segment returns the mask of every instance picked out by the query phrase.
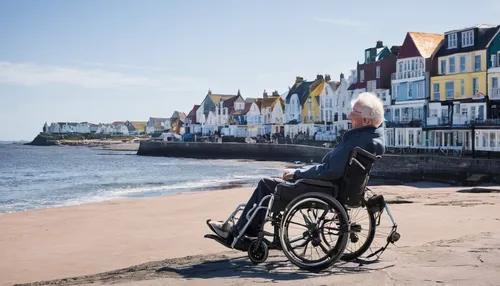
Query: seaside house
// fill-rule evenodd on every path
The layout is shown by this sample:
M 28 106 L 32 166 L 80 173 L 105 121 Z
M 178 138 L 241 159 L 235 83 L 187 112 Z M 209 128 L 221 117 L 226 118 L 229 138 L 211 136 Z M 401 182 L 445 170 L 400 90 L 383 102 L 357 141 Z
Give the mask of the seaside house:
M 99 123 L 98 127 L 96 131 L 96 134 L 110 135 L 111 134 L 114 132 L 114 127 L 110 124 L 103 123 Z
M 166 132 L 171 129 L 170 119 L 166 118 L 150 117 L 146 125 L 146 134 L 150 135 L 155 134 L 160 134 L 164 132 Z
M 428 145 L 451 149 L 472 150 L 472 139 L 471 122 L 484 122 L 487 117 L 487 46 L 498 30 L 496 26 L 480 25 L 470 27 L 446 32 L 444 42 L 434 55 L 433 68 L 431 72 L 431 97 L 429 101 L 429 114 L 427 119 Z M 475 141 L 476 148 L 479 142 Z
M 401 46 L 395 46 L 389 47 L 383 45 L 383 41 L 377 41 L 376 46 L 365 49 L 364 58 L 364 63 L 360 64 L 358 60 L 356 71 L 356 81 L 353 81 L 348 89 L 351 93 L 351 98 L 355 98 L 359 93 L 366 92 L 373 92 L 382 100 L 387 112 L 391 105 L 390 88 L 391 90 L 391 76 L 396 70 L 396 62 Z M 386 118 L 388 121 L 390 118 Z
M 285 136 L 292 138 L 299 134 L 299 132 L 305 132 L 300 124 L 302 121 L 302 115 L 303 107 L 304 103 L 308 97 L 310 92 L 310 87 L 312 82 L 305 81 L 303 77 L 297 76 L 294 85 L 290 88 L 286 97 L 285 104 L 285 125 L 284 130 Z
M 331 138 L 332 136 L 331 132 L 336 133 L 333 127 L 326 124 L 330 121 L 330 125 L 333 120 L 334 114 L 333 102 L 335 97 L 335 91 L 339 83 L 331 81 L 330 75 L 317 75 L 316 80 L 312 82 L 309 88 L 310 90 L 309 94 L 307 95 L 303 104 L 302 113 L 302 121 L 299 125 L 299 130 L 307 134 L 309 138 L 315 135 L 324 137 L 324 132 L 328 133 Z
M 128 121 L 128 120 L 124 123 L 128 130 L 129 135 L 139 135 L 146 134 L 146 130 L 147 122 L 145 121 Z
M 88 125 L 89 127 L 90 133 L 96 133 L 97 129 L 98 129 L 98 125 L 93 123 L 89 123 Z
M 435 34 L 415 32 L 408 32 L 400 49 L 396 62 L 396 70 L 391 77 L 393 106 L 391 106 L 390 115 L 391 120 L 386 123 L 387 146 L 404 147 L 421 146 L 425 145 L 425 137 L 423 129 L 426 122 L 430 80 L 430 72 L 432 64 L 432 56 L 442 43 L 444 39 L 444 35 L 440 34 Z
M 321 130 L 327 133 L 329 138 L 324 138 L 327 140 L 334 140 L 335 137 L 338 136 L 340 131 L 349 129 L 351 124 L 347 117 L 351 109 L 351 94 L 348 89 L 350 87 L 356 76 L 356 70 L 351 70 L 351 74 L 348 80 L 345 78 L 344 74 L 340 74 L 340 81 L 330 81 L 329 86 L 333 92 L 325 92 L 325 96 L 322 97 L 322 120 L 326 122 L 326 131 Z M 320 134 L 323 138 L 325 136 Z
M 129 136 L 129 130 L 128 128 L 123 121 L 116 121 L 112 123 L 111 122 L 112 131 L 111 135 Z
M 356 76 L 352 78 L 351 86 L 348 89 L 348 96 L 351 100 L 356 98 L 359 93 L 366 92 L 373 92 L 381 99 L 384 105 L 385 113 L 385 119 L 390 122 L 391 118 L 391 113 L 390 111 L 392 102 L 391 93 L 391 76 L 396 70 L 396 62 L 401 46 L 392 46 L 390 49 L 388 46 L 384 46 L 383 41 L 377 41 L 375 47 L 371 47 L 364 50 L 364 61 L 361 65 L 358 60 L 356 71 Z M 385 130 L 386 134 L 387 142 L 394 142 L 393 138 L 394 136 L 389 130 Z M 349 102 L 349 113 L 351 108 L 351 102 Z
M 268 92 L 264 91 L 261 106 L 261 112 L 262 134 L 277 133 L 284 133 L 284 115 L 285 103 L 277 91 L 274 91 L 269 97 Z
M 245 109 L 246 104 L 245 100 L 241 95 L 239 89 L 237 95 L 225 100 L 223 100 L 222 107 L 227 110 L 228 114 L 224 116 L 222 124 L 219 125 L 219 128 L 221 135 L 225 135 L 239 137 L 246 137 L 247 124 L 246 115 L 249 109 Z
M 196 113 L 197 111 L 200 107 L 200 105 L 194 105 L 193 107 L 187 115 L 185 119 L 184 125 L 185 127 L 185 133 L 201 134 L 201 124 L 199 124 L 196 120 L 197 118 Z
M 261 112 L 262 98 L 258 98 L 257 100 L 251 103 L 250 102 L 250 107 L 247 113 L 246 112 L 247 126 L 247 137 L 254 137 L 262 134 L 262 119 Z
M 201 102 L 200 106 L 196 112 L 196 122 L 201 125 L 202 133 L 204 135 L 212 135 L 217 130 L 219 132 L 222 126 L 228 124 L 229 114 L 229 108 L 224 106 L 224 101 L 232 98 L 236 96 L 242 97 L 238 89 L 237 95 L 214 94 L 210 89 L 202 102 Z
M 184 123 L 186 118 L 186 114 L 184 112 L 174 111 L 171 117 L 170 118 L 170 127 L 171 132 L 175 133 L 180 135 L 185 133 L 185 127 Z
M 487 68 L 487 94 L 486 119 L 481 121 L 476 119 L 473 123 L 475 128 L 474 130 L 475 140 L 475 150 L 482 151 L 500 151 L 500 70 L 500 26 L 497 26 L 497 30 L 495 34 L 486 46 L 487 50 L 486 60 Z
M 59 122 L 55 123 L 52 123 L 50 127 L 49 126 L 50 133 L 90 133 L 90 132 L 89 128 L 88 131 L 82 127 L 86 126 L 84 125 L 79 123 L 73 122 Z

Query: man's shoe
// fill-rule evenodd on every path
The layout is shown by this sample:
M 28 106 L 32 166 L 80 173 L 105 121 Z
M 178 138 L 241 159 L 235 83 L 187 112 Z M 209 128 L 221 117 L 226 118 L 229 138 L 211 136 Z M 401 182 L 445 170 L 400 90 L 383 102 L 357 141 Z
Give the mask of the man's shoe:
M 233 232 L 233 225 L 230 221 L 224 224 L 223 222 L 217 221 L 212 221 L 208 220 L 207 223 L 210 229 L 215 233 L 221 237 L 225 239 L 227 239 L 229 235 Z

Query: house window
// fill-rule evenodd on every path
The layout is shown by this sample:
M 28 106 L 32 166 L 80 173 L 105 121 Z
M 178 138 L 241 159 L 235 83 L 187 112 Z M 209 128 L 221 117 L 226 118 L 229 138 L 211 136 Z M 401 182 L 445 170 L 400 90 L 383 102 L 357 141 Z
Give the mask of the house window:
M 360 73 L 360 81 L 363 82 L 364 80 L 364 70 L 361 70 Z
M 412 93 L 413 85 L 414 84 L 410 83 L 408 85 L 408 99 L 411 99 L 412 97 Z
M 465 72 L 466 63 L 466 59 L 465 56 L 460 56 L 460 72 Z
M 493 89 L 497 89 L 498 87 L 498 78 L 494 77 L 493 79 L 492 77 L 492 87 Z
M 495 54 L 491 55 L 491 67 L 493 67 L 493 68 L 498 66 L 497 57 L 497 55 L 493 55 Z
M 461 97 L 464 97 L 464 91 L 465 93 L 464 88 L 465 88 L 464 85 L 464 81 L 462 78 L 461 83 Z
M 440 87 L 439 83 L 435 83 L 433 86 L 433 96 L 434 100 L 439 100 L 440 98 Z
M 472 31 L 466 31 L 461 33 L 461 43 L 462 47 L 474 46 L 474 31 L 470 30 Z
M 475 58 L 475 71 L 480 71 L 481 69 L 481 57 L 480 55 L 476 55 Z
M 452 33 L 454 34 L 450 34 L 447 36 L 448 42 L 448 49 L 455 48 L 457 47 L 457 33 Z
M 454 97 L 454 82 L 452 81 L 448 82 L 446 82 L 445 85 L 446 99 L 453 99 Z
M 472 87 L 473 88 L 472 93 L 473 91 L 472 95 L 475 96 L 477 95 L 478 91 L 478 78 L 473 78 L 473 82 Z
M 377 66 L 376 69 L 376 78 L 380 78 L 380 66 Z
M 443 74 L 446 74 L 446 60 L 441 60 L 441 70 L 440 68 L 441 72 L 439 73 Z
M 447 60 L 449 60 L 449 72 L 451 73 L 455 73 L 455 57 L 451 57 Z

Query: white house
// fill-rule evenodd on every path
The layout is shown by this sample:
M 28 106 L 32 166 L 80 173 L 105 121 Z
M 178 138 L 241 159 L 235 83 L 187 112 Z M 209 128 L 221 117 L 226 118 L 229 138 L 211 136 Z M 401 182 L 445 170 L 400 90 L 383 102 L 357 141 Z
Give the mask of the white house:
M 280 96 L 277 91 L 273 92 L 271 96 L 268 95 L 265 90 L 261 102 L 260 110 L 261 112 L 261 122 L 262 126 L 261 130 L 262 134 L 275 133 L 279 133 L 282 131 L 284 122 L 284 111 L 285 101 Z
M 155 132 L 161 132 L 169 130 L 171 128 L 170 123 L 170 119 L 166 118 L 162 118 L 150 117 L 146 125 L 146 132 L 147 134 L 151 134 Z
M 114 122 L 110 125 L 112 129 L 112 135 L 117 135 L 128 136 L 129 134 L 129 130 L 125 123 L 126 122 L 119 121 L 115 121 L 117 122 Z
M 246 115 L 247 115 L 247 124 L 248 136 L 253 137 L 261 134 L 261 129 L 262 119 L 261 114 L 260 107 L 262 103 L 262 99 L 257 99 L 257 101 L 254 101 L 251 105 L 249 110 Z

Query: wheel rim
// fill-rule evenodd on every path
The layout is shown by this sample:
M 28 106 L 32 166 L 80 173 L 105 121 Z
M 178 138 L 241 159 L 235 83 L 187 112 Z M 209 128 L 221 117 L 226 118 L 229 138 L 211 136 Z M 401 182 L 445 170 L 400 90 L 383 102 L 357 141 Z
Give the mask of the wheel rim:
M 347 254 L 353 254 L 363 249 L 365 245 L 370 239 L 370 234 L 373 229 L 371 220 L 370 215 L 365 207 L 356 208 L 348 209 L 348 213 L 349 219 L 351 226 L 351 230 L 345 252 Z M 355 241 L 354 237 L 358 239 Z
M 341 233 L 339 228 L 340 224 L 338 211 L 327 202 L 319 198 L 309 197 L 299 201 L 293 206 L 284 219 L 280 238 L 285 251 L 296 261 L 311 267 L 320 265 L 332 258 L 332 253 L 335 253 L 341 241 L 340 237 Z M 326 231 L 332 234 L 336 233 L 338 235 L 336 242 L 330 241 L 325 241 L 326 237 L 322 234 Z M 291 230 L 297 230 L 292 235 Z M 296 215 L 299 221 L 295 221 Z M 314 259 L 315 253 L 318 258 Z M 311 258 L 305 258 L 310 255 Z

